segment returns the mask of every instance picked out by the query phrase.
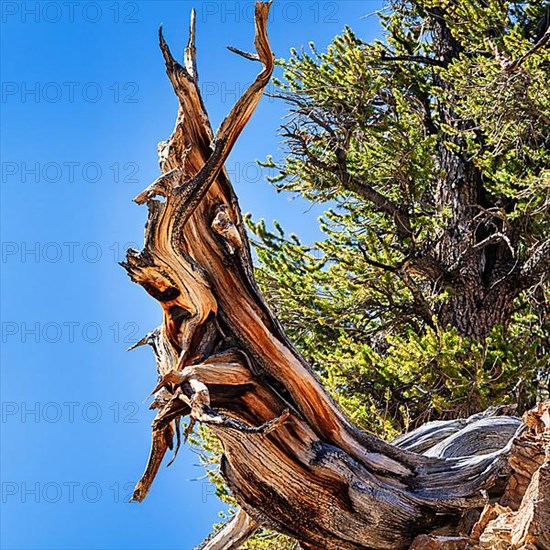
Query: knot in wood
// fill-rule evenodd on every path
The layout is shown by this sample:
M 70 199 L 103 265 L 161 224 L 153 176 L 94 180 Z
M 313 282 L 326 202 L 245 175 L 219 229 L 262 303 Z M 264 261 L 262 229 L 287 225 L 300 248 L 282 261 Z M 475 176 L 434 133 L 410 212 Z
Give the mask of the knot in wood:
M 241 237 L 237 228 L 228 215 L 226 211 L 226 207 L 225 206 L 220 206 L 218 211 L 212 222 L 211 226 L 214 231 L 224 239 L 230 254 L 233 254 L 238 249 L 242 248 L 243 245 Z

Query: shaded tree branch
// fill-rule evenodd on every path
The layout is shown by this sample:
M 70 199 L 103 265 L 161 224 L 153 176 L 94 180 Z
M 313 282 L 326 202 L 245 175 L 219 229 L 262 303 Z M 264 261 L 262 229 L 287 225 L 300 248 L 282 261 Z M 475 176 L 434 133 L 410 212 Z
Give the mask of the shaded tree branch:
M 395 56 L 391 56 L 384 54 L 381 58 L 381 62 L 412 62 L 425 64 L 435 66 L 441 67 L 445 67 L 447 65 L 442 61 L 437 59 L 421 56 L 409 55 Z
M 510 63 L 505 66 L 505 70 L 509 72 L 513 71 L 520 66 L 530 57 L 541 49 L 547 46 L 550 42 L 550 26 L 544 34 L 536 44 L 533 48 L 517 59 Z
M 524 263 L 521 269 L 520 276 L 524 287 L 528 287 L 547 280 L 550 278 L 550 239 L 546 239 L 532 250 L 529 258 Z

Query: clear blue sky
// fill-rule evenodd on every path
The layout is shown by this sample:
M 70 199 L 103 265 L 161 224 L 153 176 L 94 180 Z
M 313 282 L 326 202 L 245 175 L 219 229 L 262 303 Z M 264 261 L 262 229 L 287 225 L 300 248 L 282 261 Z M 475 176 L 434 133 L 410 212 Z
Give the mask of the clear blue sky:
M 2 254 L 1 455 L 0 548 L 5 549 L 190 549 L 209 533 L 222 507 L 207 483 L 192 451 L 184 447 L 170 469 L 162 468 L 146 501 L 140 505 L 126 503 L 132 486 L 142 473 L 149 449 L 152 414 L 144 400 L 156 382 L 153 354 L 146 347 L 126 354 L 127 346 L 160 323 L 160 307 L 139 287 L 132 284 L 117 263 L 129 243 L 141 243 L 146 210 L 130 200 L 159 175 L 155 146 L 172 132 L 177 107 L 157 45 L 157 26 L 162 23 L 173 52 L 182 52 L 186 39 L 190 1 L 112 2 L 1 2 L 1 44 L 2 94 L 1 105 L 1 226 Z M 217 126 L 239 94 L 254 77 L 259 67 L 225 50 L 226 45 L 252 50 L 252 2 L 196 2 L 199 77 L 213 125 Z M 316 221 L 320 209 L 275 193 L 253 161 L 278 152 L 277 130 L 286 107 L 272 99 L 264 98 L 227 163 L 244 211 L 271 222 L 275 218 L 308 241 L 319 237 Z M 363 17 L 381 7 L 378 1 L 274 1 L 268 33 L 278 58 L 313 41 L 322 49 L 347 23 L 365 40 L 381 33 L 375 17 Z

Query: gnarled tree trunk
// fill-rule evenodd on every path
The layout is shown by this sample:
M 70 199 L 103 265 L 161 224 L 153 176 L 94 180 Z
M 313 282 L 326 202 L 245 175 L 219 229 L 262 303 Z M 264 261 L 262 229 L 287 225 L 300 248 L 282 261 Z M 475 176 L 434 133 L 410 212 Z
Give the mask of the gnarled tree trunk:
M 214 137 L 198 88 L 194 41 L 194 17 L 183 65 L 177 63 L 160 33 L 160 44 L 166 63 L 167 73 L 180 102 L 176 125 L 170 138 L 159 145 L 161 176 L 135 199 L 139 204 L 146 203 L 149 211 L 143 251 L 129 250 L 124 266 L 131 277 L 159 302 L 164 311 L 163 325 L 139 342 L 153 346 L 159 376 L 153 406 L 158 412 L 153 424 L 152 450 L 146 470 L 134 493 L 134 500 L 143 500 L 175 435 L 180 443 L 179 424 L 182 417 L 208 424 L 223 444 L 222 474 L 242 509 L 229 524 L 203 544 L 205 549 L 235 548 L 261 525 L 295 537 L 306 548 L 346 549 L 357 548 L 396 549 L 408 547 L 416 535 L 455 525 L 468 509 L 481 509 L 491 493 L 503 492 L 503 481 L 509 477 L 508 455 L 516 434 L 524 428 L 521 421 L 495 410 L 463 420 L 430 424 L 389 444 L 355 429 L 333 403 L 308 365 L 294 348 L 266 304 L 255 283 L 249 247 L 238 204 L 223 164 L 255 108 L 272 73 L 273 59 L 266 32 L 269 4 L 256 4 L 256 54 L 239 53 L 262 63 L 262 71 L 225 119 Z

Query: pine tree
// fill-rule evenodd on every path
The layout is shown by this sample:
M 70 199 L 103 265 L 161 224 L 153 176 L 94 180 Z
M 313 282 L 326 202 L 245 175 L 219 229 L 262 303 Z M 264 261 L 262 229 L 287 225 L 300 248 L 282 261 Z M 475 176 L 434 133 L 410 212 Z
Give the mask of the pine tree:
M 381 15 L 386 38 L 367 44 L 347 29 L 322 53 L 293 52 L 284 66 L 280 95 L 289 103 L 292 117 L 282 130 L 288 153 L 282 161 L 265 163 L 279 170 L 275 186 L 328 205 L 320 224 L 327 238 L 308 247 L 276 225 L 274 231 L 248 220 L 256 239 L 258 267 L 254 270 L 243 218 L 223 164 L 271 78 L 274 64 L 266 29 L 270 4 L 256 3 L 256 54 L 234 51 L 261 63 L 263 68 L 214 134 L 201 98 L 195 61 L 194 14 L 182 65 L 176 61 L 160 32 L 167 73 L 179 101 L 178 118 L 171 136 L 159 145 L 161 176 L 134 199 L 149 208 L 143 251 L 129 250 L 124 268 L 163 307 L 163 325 L 139 341 L 154 348 L 159 378 L 151 408 L 156 409 L 149 462 L 134 491 L 133 500 L 143 501 L 175 436 L 180 444 L 181 419 L 189 415 L 184 440 L 198 421 L 210 429 L 200 443 L 216 465 L 219 494 L 239 509 L 201 548 L 292 548 L 341 550 L 362 548 L 403 549 L 426 536 L 431 549 L 438 532 L 453 535 L 453 547 L 468 548 L 474 539 L 464 537 L 490 497 L 520 510 L 499 516 L 499 532 L 488 533 L 490 548 L 511 542 L 547 545 L 548 502 L 538 496 L 548 493 L 550 478 L 543 464 L 548 454 L 549 408 L 542 405 L 521 420 L 509 415 L 510 407 L 494 407 L 468 418 L 431 423 L 410 431 L 424 420 L 464 416 L 494 404 L 519 403 L 521 410 L 547 394 L 549 341 L 546 297 L 550 271 L 548 122 L 550 111 L 548 10 L 540 3 L 497 0 L 399 0 Z M 404 430 L 409 432 L 389 443 L 384 441 Z M 488 504 L 487 514 L 500 514 Z
M 380 14 L 385 39 L 365 43 L 347 27 L 322 54 L 311 43 L 309 52 L 292 51 L 289 60 L 279 62 L 285 72 L 277 94 L 289 104 L 290 118 L 281 131 L 287 154 L 282 161 L 263 163 L 279 172 L 272 180 L 278 190 L 300 194 L 308 200 L 328 204 L 319 223 L 327 238 L 307 247 L 294 235 L 287 237 L 279 223 L 270 231 L 263 222 L 249 225 L 257 236 L 258 276 L 265 294 L 294 341 L 330 387 L 335 398 L 360 425 L 387 436 L 430 419 L 467 415 L 496 403 L 517 403 L 523 411 L 547 390 L 549 362 L 548 282 L 550 271 L 550 164 L 549 7 L 542 2 L 421 0 L 412 2 L 396 1 Z

